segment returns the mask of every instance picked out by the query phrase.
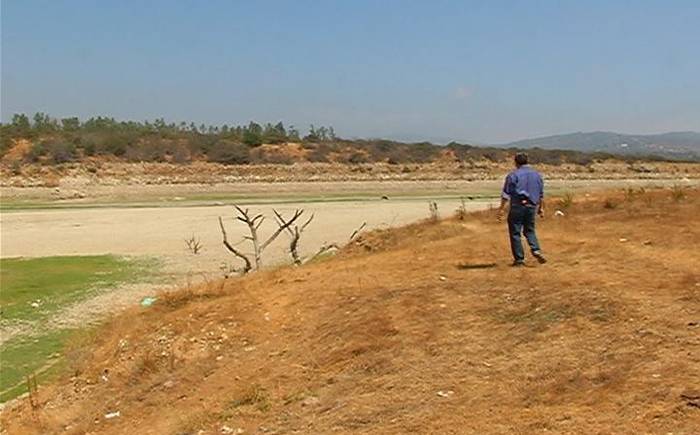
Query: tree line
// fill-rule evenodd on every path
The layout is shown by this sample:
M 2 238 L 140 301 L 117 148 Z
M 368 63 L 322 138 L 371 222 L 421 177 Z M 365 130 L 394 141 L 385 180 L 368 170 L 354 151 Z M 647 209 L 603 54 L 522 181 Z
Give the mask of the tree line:
M 162 118 L 151 121 L 118 121 L 110 117 L 93 117 L 83 121 L 76 117 L 57 119 L 43 113 L 36 113 L 31 118 L 25 114 L 15 114 L 9 123 L 0 124 L 0 157 L 4 156 L 20 139 L 29 141 L 31 146 L 23 158 L 25 163 L 61 164 L 98 156 L 133 162 L 168 162 L 185 164 L 194 160 L 202 160 L 227 164 L 288 164 L 300 160 L 312 162 L 332 162 L 350 164 L 381 162 L 392 164 L 427 163 L 444 157 L 446 151 L 450 151 L 456 160 L 461 162 L 485 160 L 502 161 L 517 150 L 491 147 L 478 147 L 453 142 L 443 147 L 426 142 L 406 143 L 381 139 L 344 139 L 337 136 L 332 126 L 311 126 L 304 135 L 294 126 L 285 126 L 282 122 L 260 124 L 252 121 L 246 125 L 197 125 L 191 122 L 167 123 Z M 571 163 L 586 164 L 612 157 L 608 154 L 553 150 L 528 149 L 532 161 L 551 164 Z M 304 155 L 293 157 L 288 154 L 271 152 L 261 144 L 300 143 Z

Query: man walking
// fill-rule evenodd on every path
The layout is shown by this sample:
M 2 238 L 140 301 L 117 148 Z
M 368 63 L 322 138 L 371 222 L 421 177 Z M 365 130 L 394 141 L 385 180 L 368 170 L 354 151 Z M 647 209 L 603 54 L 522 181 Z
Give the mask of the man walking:
M 536 213 L 544 218 L 544 200 L 543 196 L 544 186 L 543 180 L 540 174 L 528 165 L 528 156 L 524 153 L 519 153 L 514 157 L 516 169 L 507 175 L 503 188 L 501 202 L 498 212 L 498 221 L 502 220 L 506 204 L 510 203 L 510 208 L 508 216 L 508 226 L 511 249 L 514 259 L 513 266 L 524 266 L 524 252 L 521 240 L 521 234 L 524 234 L 533 255 L 541 265 L 547 262 L 540 249 L 535 230 Z

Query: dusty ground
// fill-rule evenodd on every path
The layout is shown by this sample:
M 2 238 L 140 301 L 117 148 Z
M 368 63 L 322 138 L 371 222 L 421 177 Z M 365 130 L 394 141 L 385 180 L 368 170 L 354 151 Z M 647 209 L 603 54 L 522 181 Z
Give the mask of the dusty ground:
M 510 269 L 503 227 L 486 212 L 468 216 L 466 220 L 418 224 L 401 229 L 371 233 L 336 258 L 298 268 L 284 268 L 208 284 L 168 295 L 150 310 L 135 309 L 115 318 L 94 338 L 77 344 L 70 353 L 72 375 L 50 387 L 41 386 L 33 408 L 26 399 L 2 411 L 2 426 L 7 433 L 103 433 L 180 434 L 249 433 L 622 433 L 696 434 L 700 429 L 700 257 L 695 247 L 700 241 L 696 217 L 700 211 L 700 192 L 695 190 L 676 203 L 667 190 L 627 198 L 615 192 L 579 201 L 561 218 L 541 221 L 540 236 L 551 261 L 547 265 Z

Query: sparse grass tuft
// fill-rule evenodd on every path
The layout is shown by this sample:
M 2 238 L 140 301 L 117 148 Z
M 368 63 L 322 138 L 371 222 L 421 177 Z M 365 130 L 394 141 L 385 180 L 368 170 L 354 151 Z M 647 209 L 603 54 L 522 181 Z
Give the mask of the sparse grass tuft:
M 136 359 L 135 364 L 135 373 L 139 375 L 154 373 L 158 371 L 158 363 L 157 359 L 153 353 L 150 350 L 145 353 Z
M 429 213 L 430 213 L 429 217 L 429 221 L 434 223 L 438 222 L 439 218 L 439 214 L 438 207 L 437 203 L 434 201 L 430 201 L 429 204 Z
M 565 210 L 569 209 L 573 204 L 574 202 L 574 196 L 573 192 L 568 191 L 564 193 L 564 194 L 559 200 L 558 204 L 560 209 Z
M 240 397 L 231 401 L 228 406 L 229 409 L 233 409 L 245 406 L 253 406 L 261 412 L 267 412 L 271 407 L 271 399 L 269 393 L 262 386 L 255 384 Z
M 671 188 L 671 197 L 674 202 L 679 202 L 686 198 L 686 194 L 683 186 L 676 184 L 674 184 Z
M 459 207 L 455 210 L 455 218 L 461 221 L 465 220 L 467 216 L 466 204 L 463 198 L 461 198 L 461 203 Z

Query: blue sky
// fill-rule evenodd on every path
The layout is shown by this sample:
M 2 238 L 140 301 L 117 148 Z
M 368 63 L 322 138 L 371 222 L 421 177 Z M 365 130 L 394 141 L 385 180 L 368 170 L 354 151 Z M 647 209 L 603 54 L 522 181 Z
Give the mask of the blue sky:
M 5 122 L 14 113 L 44 111 L 56 117 L 106 115 L 122 119 L 164 119 L 211 123 L 284 122 L 305 129 L 309 123 L 333 125 L 340 136 L 451 140 L 497 143 L 528 137 L 576 131 L 608 130 L 632 133 L 649 133 L 676 130 L 700 130 L 700 0 L 573 1 L 412 1 L 408 0 L 284 1 L 121 1 L 2 0 L 2 118 Z

